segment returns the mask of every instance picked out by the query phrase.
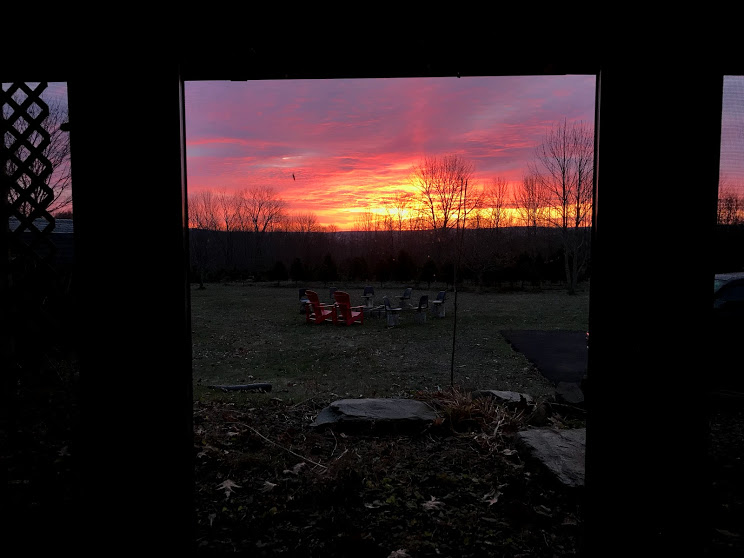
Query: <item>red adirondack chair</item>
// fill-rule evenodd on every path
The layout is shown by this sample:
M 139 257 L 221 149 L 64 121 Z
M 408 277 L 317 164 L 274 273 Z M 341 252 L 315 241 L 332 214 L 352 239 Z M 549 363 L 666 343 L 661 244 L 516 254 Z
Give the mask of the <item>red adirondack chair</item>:
M 316 292 L 309 290 L 305 290 L 305 295 L 309 301 L 310 309 L 306 313 L 306 321 L 312 323 L 320 324 L 326 322 L 337 323 L 337 313 L 336 306 L 331 304 L 325 304 L 321 303 Z
M 356 322 L 363 324 L 364 318 L 364 305 L 352 306 L 349 293 L 341 291 L 335 291 L 334 295 L 336 302 L 338 316 L 337 319 L 337 323 L 342 323 L 346 325 L 350 325 Z

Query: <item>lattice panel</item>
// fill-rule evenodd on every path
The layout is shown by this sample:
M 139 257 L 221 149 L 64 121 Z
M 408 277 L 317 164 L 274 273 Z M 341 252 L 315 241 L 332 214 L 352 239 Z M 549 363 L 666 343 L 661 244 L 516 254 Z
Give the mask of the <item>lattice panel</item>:
M 3 141 L 0 145 L 0 160 L 3 166 L 3 195 L 7 195 L 9 247 L 11 258 L 17 258 L 14 267 L 18 272 L 18 264 L 25 268 L 40 263 L 49 263 L 54 256 L 56 249 L 51 237 L 55 221 L 47 209 L 54 199 L 54 193 L 48 182 L 53 169 L 51 164 L 44 154 L 50 143 L 50 134 L 43 125 L 49 114 L 49 109 L 41 95 L 48 85 L 45 81 L 33 87 L 25 83 L 4 84 L 0 93 L 0 103 L 2 110 L 0 121 Z

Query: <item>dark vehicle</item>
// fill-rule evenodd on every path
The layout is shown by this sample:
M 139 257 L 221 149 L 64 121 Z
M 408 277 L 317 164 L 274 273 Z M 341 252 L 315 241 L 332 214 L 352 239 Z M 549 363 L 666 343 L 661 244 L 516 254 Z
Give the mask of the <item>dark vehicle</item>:
M 744 271 L 735 273 L 716 274 L 714 280 L 713 296 L 712 337 L 716 370 L 715 376 L 719 379 L 717 387 L 744 391 L 744 351 L 741 346 L 744 339 Z

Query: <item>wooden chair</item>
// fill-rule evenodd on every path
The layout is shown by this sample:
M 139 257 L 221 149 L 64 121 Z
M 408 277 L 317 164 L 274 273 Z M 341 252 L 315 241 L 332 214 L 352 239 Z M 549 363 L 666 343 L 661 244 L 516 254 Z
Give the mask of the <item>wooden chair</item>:
M 392 307 L 389 299 L 386 295 L 383 300 L 384 300 L 384 304 L 387 323 L 388 327 L 393 327 L 399 325 L 399 317 L 403 307 Z
M 337 323 L 337 309 L 335 304 L 325 304 L 321 303 L 316 292 L 311 290 L 306 290 L 305 294 L 309 302 L 310 308 L 306 313 L 306 321 L 310 323 L 320 324 L 326 322 Z
M 334 294 L 337 310 L 337 324 L 351 325 L 356 322 L 363 324 L 364 320 L 364 306 L 352 306 L 350 296 L 347 292 L 336 290 Z
M 426 322 L 426 317 L 427 311 L 429 307 L 428 300 L 428 295 L 422 295 L 419 301 L 418 306 L 414 307 L 416 320 L 417 322 L 424 323 Z

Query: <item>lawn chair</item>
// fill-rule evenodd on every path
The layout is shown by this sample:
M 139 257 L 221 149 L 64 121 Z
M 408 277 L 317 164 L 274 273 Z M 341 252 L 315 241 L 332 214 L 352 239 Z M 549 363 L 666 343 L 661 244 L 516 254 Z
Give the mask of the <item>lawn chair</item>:
M 310 302 L 306 295 L 306 288 L 300 288 L 299 293 L 300 313 L 305 314 L 309 313 Z
M 412 307 L 411 300 L 412 288 L 408 286 L 404 291 L 403 295 L 398 296 L 399 302 L 401 307 Z
M 362 295 L 365 300 L 365 306 L 368 310 L 374 307 L 374 287 L 370 286 L 365 286 L 364 288 L 363 295 Z
M 445 318 L 445 309 L 444 304 L 446 297 L 446 291 L 440 291 L 437 296 L 436 299 L 431 302 L 432 306 L 432 312 L 435 317 L 441 318 Z
M 351 301 L 348 293 L 341 291 L 335 291 L 334 294 L 337 310 L 337 324 L 352 325 L 355 321 L 363 325 L 364 319 L 364 306 L 351 306 Z
M 320 324 L 326 322 L 337 323 L 337 310 L 335 304 L 325 304 L 321 303 L 316 292 L 310 290 L 306 290 L 305 293 L 309 301 L 310 309 L 306 314 L 306 321 L 310 323 Z
M 427 311 L 429 307 L 428 300 L 428 295 L 422 295 L 419 301 L 418 306 L 414 307 L 415 313 L 416 311 L 415 317 L 416 321 L 420 323 L 425 323 Z
M 386 295 L 383 300 L 384 300 L 384 305 L 387 323 L 387 327 L 393 327 L 399 325 L 399 317 L 403 307 L 392 307 L 389 299 Z

